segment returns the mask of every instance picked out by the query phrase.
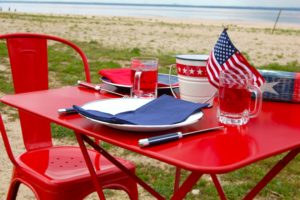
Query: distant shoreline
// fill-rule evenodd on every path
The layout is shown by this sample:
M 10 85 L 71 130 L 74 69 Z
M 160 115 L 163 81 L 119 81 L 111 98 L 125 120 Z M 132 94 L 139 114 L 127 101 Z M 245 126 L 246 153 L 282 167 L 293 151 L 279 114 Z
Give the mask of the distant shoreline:
M 131 19 L 152 20 L 160 20 L 172 23 L 181 23 L 198 24 L 200 23 L 206 25 L 211 25 L 211 24 L 227 26 L 228 25 L 239 25 L 244 27 L 263 28 L 267 28 L 271 29 L 274 25 L 274 21 L 258 21 L 254 22 L 235 19 L 236 20 L 220 19 L 201 19 L 195 18 L 191 19 L 183 18 L 181 19 L 168 16 L 141 16 L 137 15 L 123 16 L 113 15 L 97 14 L 96 15 L 91 13 L 87 14 L 77 13 L 60 13 L 62 14 L 55 13 L 33 12 L 23 12 L 12 8 L 8 11 L 1 10 L 0 13 L 7 14 L 25 15 L 26 16 L 32 15 L 49 17 L 53 16 L 64 17 L 75 17 L 82 18 L 86 17 L 93 18 L 112 18 L 114 17 Z M 276 28 L 277 29 L 300 30 L 300 23 L 298 24 L 286 22 L 279 21 Z
M 183 19 L 188 20 L 219 20 L 256 23 L 274 23 L 280 13 L 280 17 L 278 23 L 300 25 L 299 17 L 300 15 L 300 8 L 260 7 L 224 6 L 206 6 L 190 5 L 186 4 L 182 5 L 176 4 L 147 4 L 137 3 L 133 4 L 129 3 L 112 3 L 88 2 L 52 1 L 49 0 L 45 1 L 38 0 L 36 1 L 32 0 L 26 1 L 17 0 L 13 1 L 1 0 L 0 5 L 1 11 L 12 11 L 26 13 L 57 14 L 83 15 L 106 16 L 134 17 L 161 18 L 171 18 L 179 20 Z
M 253 6 L 246 6 L 248 7 L 242 6 L 218 6 L 210 5 L 212 6 L 200 5 L 176 4 L 152 4 L 132 3 L 115 3 L 95 2 L 74 2 L 54 1 L 17 1 L 19 0 L 12 1 L 2 0 L 0 3 L 14 3 L 35 4 L 54 4 L 75 5 L 91 5 L 112 6 L 122 6 L 126 7 L 130 6 L 141 7 L 163 7 L 184 8 L 197 8 L 218 9 L 223 9 L 252 10 L 272 10 L 276 11 L 280 10 L 293 11 L 300 11 L 300 8 L 294 7 L 273 7 Z

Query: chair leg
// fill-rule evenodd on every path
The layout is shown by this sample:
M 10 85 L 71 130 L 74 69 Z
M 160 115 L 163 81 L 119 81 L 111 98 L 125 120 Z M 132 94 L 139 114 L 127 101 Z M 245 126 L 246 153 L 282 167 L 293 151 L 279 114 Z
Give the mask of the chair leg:
M 113 184 L 106 187 L 104 189 L 120 189 L 125 191 L 128 195 L 130 199 L 131 200 L 138 200 L 138 192 L 137 183 L 133 180 L 129 179 L 125 178 L 127 179 L 120 180 L 113 183 Z
M 131 200 L 138 200 L 138 192 L 137 183 L 133 180 L 126 180 L 126 181 L 128 185 L 127 184 L 127 189 L 126 191 Z
M 7 196 L 7 200 L 15 200 L 17 196 L 18 191 L 21 183 L 20 181 L 16 179 L 12 179 L 11 183 L 10 184 Z
M 86 196 L 94 191 L 92 187 L 93 186 L 81 190 L 76 187 L 74 189 L 70 189 L 70 191 L 69 192 L 65 191 L 63 193 L 59 192 L 52 192 L 41 187 L 36 185 L 32 185 L 22 179 L 17 178 L 13 178 L 10 184 L 7 196 L 7 200 L 16 200 L 19 188 L 21 184 L 23 184 L 27 186 L 34 194 L 37 200 L 45 200 L 43 199 L 50 200 L 63 200 L 67 199 L 78 200 L 83 200 Z

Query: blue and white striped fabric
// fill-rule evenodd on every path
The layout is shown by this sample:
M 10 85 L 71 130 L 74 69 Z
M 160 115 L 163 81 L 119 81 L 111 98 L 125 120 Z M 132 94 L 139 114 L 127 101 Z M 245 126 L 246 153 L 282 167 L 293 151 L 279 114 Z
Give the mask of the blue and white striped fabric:
M 300 73 L 290 72 L 279 71 L 263 70 L 259 70 L 259 71 L 262 75 L 266 81 L 264 85 L 262 85 L 261 89 L 263 93 L 263 98 L 267 100 L 276 100 L 281 101 L 296 102 L 300 102 Z

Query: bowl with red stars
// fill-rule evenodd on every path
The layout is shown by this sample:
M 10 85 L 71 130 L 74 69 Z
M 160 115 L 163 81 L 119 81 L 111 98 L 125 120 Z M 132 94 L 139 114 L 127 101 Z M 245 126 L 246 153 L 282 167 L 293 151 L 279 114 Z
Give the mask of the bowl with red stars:
M 176 66 L 178 77 L 180 98 L 184 100 L 201 103 L 206 102 L 212 105 L 213 101 L 213 98 L 211 98 L 216 92 L 216 88 L 211 85 L 208 80 L 206 66 L 209 55 L 192 54 L 194 55 L 176 55 Z

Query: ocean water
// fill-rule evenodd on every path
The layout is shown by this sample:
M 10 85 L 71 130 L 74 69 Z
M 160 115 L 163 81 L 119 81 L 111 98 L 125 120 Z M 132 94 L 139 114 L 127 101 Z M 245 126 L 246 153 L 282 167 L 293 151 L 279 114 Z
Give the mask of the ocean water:
M 157 4 L 147 5 L 137 4 L 133 5 L 125 4 L 107 4 L 91 2 L 87 3 L 78 3 L 74 2 L 62 3 L 58 2 L 54 3 L 50 3 L 42 2 L 36 3 L 32 1 L 25 3 L 23 3 L 12 1 L 12 3 L 4 2 L 0 2 L 0 6 L 3 11 L 18 12 L 35 13 L 58 14 L 69 14 L 92 15 L 123 16 L 159 17 L 164 17 L 178 19 L 203 19 L 224 20 L 243 21 L 256 23 L 257 22 L 269 22 L 274 23 L 279 12 L 279 8 L 271 8 L 251 7 L 247 8 L 235 7 L 227 7 L 223 6 L 217 7 L 203 6 L 205 7 L 197 6 L 192 6 L 166 5 L 162 6 Z M 300 9 L 296 8 L 282 9 L 278 23 L 284 23 L 300 25 Z

